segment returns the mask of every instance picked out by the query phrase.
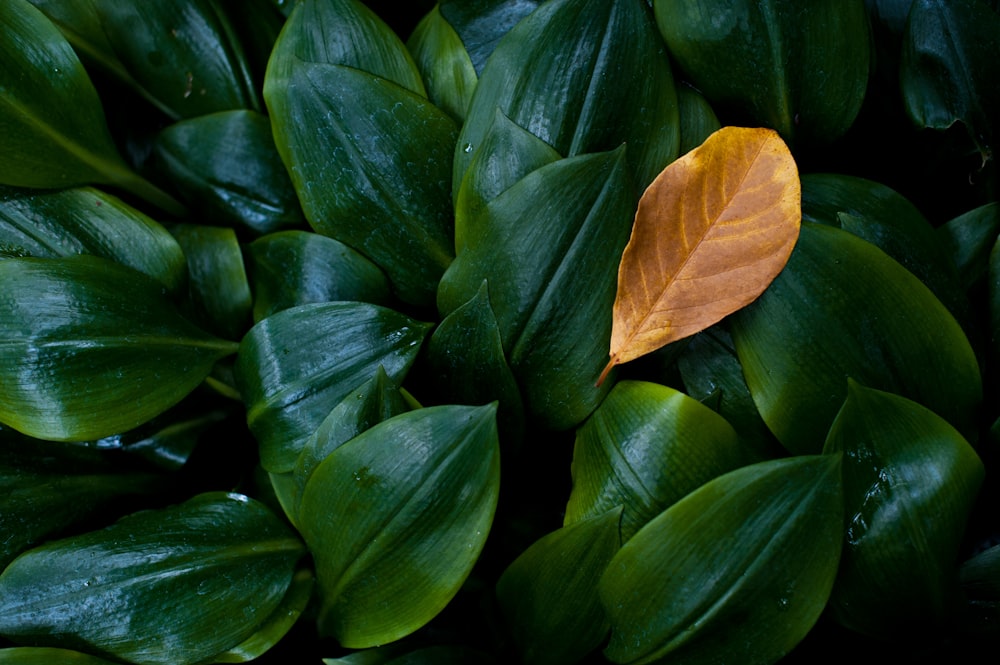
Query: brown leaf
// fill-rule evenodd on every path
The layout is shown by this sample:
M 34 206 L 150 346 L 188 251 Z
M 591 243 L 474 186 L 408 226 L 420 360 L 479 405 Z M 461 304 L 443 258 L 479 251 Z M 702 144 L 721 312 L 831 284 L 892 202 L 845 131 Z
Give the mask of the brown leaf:
M 712 134 L 703 144 L 672 163 L 651 183 L 640 200 L 631 237 L 620 263 L 610 348 L 610 360 L 597 383 L 602 382 L 611 368 L 703 330 L 756 299 L 784 267 L 797 239 L 801 220 L 801 195 L 797 167 L 785 143 L 774 130 L 762 128 L 725 127 Z

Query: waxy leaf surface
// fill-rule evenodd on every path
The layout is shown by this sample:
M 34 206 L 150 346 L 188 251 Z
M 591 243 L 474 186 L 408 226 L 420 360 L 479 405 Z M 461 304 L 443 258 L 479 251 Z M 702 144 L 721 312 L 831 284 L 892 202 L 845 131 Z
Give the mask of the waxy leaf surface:
M 49 259 L 24 258 L 0 260 L 0 385 L 0 421 L 30 436 L 55 440 L 91 440 L 133 429 L 174 405 L 201 383 L 217 360 L 236 351 L 237 344 L 213 337 L 184 319 L 165 295 L 165 286 L 130 268 L 99 257 L 84 255 Z
M 957 430 L 929 409 L 900 396 L 863 387 L 851 381 L 846 401 L 830 430 L 823 452 L 842 452 L 846 512 L 845 545 L 839 575 L 830 600 L 831 615 L 853 630 L 882 638 L 903 638 L 917 630 L 944 634 L 959 608 L 958 556 L 966 524 L 984 478 L 983 462 Z
M 335 449 L 313 473 L 304 490 L 300 508 L 300 529 L 314 557 L 322 601 L 319 618 L 320 631 L 334 635 L 344 647 L 363 648 L 398 640 L 421 627 L 441 611 L 466 579 L 485 544 L 499 495 L 499 446 L 495 421 L 496 404 L 475 407 L 449 405 L 419 409 L 385 420 Z
M 612 635 L 604 654 L 615 663 L 697 665 L 713 663 L 775 663 L 808 633 L 824 609 L 835 577 L 842 546 L 843 510 L 839 455 L 788 458 L 747 466 L 714 479 L 663 512 L 635 535 L 613 558 L 600 582 L 600 596 L 611 621 Z
M 407 46 L 414 58 L 427 88 L 428 98 L 458 122 L 463 120 L 478 80 L 477 73 L 469 54 L 455 30 L 441 15 L 438 4 L 419 22 L 407 42 Z
M 671 164 L 656 178 L 640 199 L 632 234 L 620 263 L 608 368 L 623 363 L 704 329 L 758 298 L 785 265 L 798 237 L 801 216 L 799 174 L 787 146 L 775 132 L 765 129 L 726 127 L 711 135 L 704 144 Z
M 203 661 L 240 643 L 252 635 L 281 602 L 292 581 L 295 563 L 305 551 L 299 538 L 264 505 L 238 494 L 208 493 L 163 510 L 138 512 L 104 529 L 49 543 L 23 554 L 0 575 L 0 634 L 17 642 L 82 650 L 142 665 L 182 665 Z

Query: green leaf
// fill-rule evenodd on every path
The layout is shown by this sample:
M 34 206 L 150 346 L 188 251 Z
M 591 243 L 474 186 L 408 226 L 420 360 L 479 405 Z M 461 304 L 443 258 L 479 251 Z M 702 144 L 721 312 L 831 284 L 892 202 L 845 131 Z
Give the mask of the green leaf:
M 602 403 L 577 431 L 572 465 L 573 487 L 566 509 L 565 521 L 567 525 L 599 515 L 616 506 L 624 507 L 621 523 L 622 542 L 627 541 L 644 525 L 670 506 L 711 479 L 751 462 L 751 458 L 741 446 L 735 431 L 723 418 L 703 404 L 674 389 L 650 382 L 627 380 L 617 383 Z
M 474 297 L 444 318 L 428 340 L 426 355 L 428 378 L 437 391 L 436 399 L 443 403 L 478 405 L 498 401 L 498 425 L 503 442 L 520 443 L 524 433 L 524 408 L 517 383 L 504 355 L 500 330 L 489 299 L 488 285 L 485 281 Z
M 113 665 L 112 661 L 76 651 L 64 649 L 41 647 L 12 647 L 0 649 L 0 665 Z
M 482 232 L 487 204 L 533 171 L 558 160 L 561 156 L 553 148 L 530 132 L 514 123 L 497 108 L 493 121 L 472 158 L 457 194 L 455 204 L 455 247 L 457 252 L 461 252 L 467 243 L 466 238 L 471 238 Z
M 981 154 L 984 162 L 992 157 L 994 122 L 1000 110 L 1000 90 L 997 85 L 996 55 L 1000 40 L 1000 17 L 992 6 L 979 0 L 914 0 L 903 33 L 903 46 L 900 67 L 900 79 L 904 106 L 911 119 L 921 127 L 945 129 L 960 121 L 965 125 L 970 138 Z
M 834 174 L 809 174 L 802 177 L 802 212 L 804 220 L 838 226 L 877 246 L 920 279 L 960 321 L 968 317 L 969 303 L 959 283 L 955 267 L 946 255 L 932 225 L 911 202 L 891 188 L 876 182 L 858 177 Z
M 645 526 L 613 558 L 600 583 L 600 594 L 613 629 L 605 655 L 615 663 L 668 662 L 679 665 L 717 663 L 773 663 L 786 654 L 808 633 L 823 610 L 836 575 L 843 530 L 843 504 L 839 455 L 797 457 L 758 463 L 718 477 L 682 499 Z
M 683 3 L 670 0 L 655 0 L 654 7 L 658 27 L 673 59 L 695 87 L 699 89 L 717 110 L 730 110 L 754 124 L 776 129 L 788 143 L 829 142 L 846 132 L 861 108 L 868 82 L 871 56 L 870 30 L 863 0 L 818 0 L 805 5 L 797 0 L 701 0 Z
M 198 211 L 203 218 L 247 229 L 259 234 L 272 232 L 284 228 L 304 225 L 305 221 L 293 186 L 273 140 L 270 121 L 262 114 L 247 109 L 214 113 L 175 123 L 161 131 L 154 144 L 155 164 L 173 183 L 186 203 Z
M 596 407 L 611 385 L 607 382 L 600 387 L 594 386 L 606 359 L 611 330 L 611 310 L 617 286 L 617 265 L 630 233 L 636 204 L 622 148 L 613 152 L 567 158 L 535 170 L 491 201 L 486 207 L 480 233 L 467 237 L 467 244 L 445 274 L 438 292 L 438 309 L 446 315 L 475 296 L 485 279 L 508 362 L 518 381 L 529 418 L 551 429 L 566 429 L 579 423 Z
M 172 232 L 187 256 L 189 296 L 193 319 L 201 323 L 204 328 L 225 339 L 240 340 L 251 324 L 251 295 L 243 260 L 242 252 L 234 230 L 228 228 L 190 224 L 183 224 L 173 227 Z
M 231 108 L 259 108 L 259 103 L 243 50 L 230 19 L 215 0 L 197 0 L 183 3 L 172 0 L 131 7 L 109 0 L 87 0 L 68 2 L 57 0 L 30 0 L 54 22 L 88 66 L 94 65 L 129 88 L 170 118 L 192 117 Z
M 241 342 L 235 368 L 237 384 L 247 408 L 247 423 L 259 444 L 262 464 L 267 471 L 279 473 L 291 471 L 303 446 L 334 407 L 359 385 L 373 376 L 380 364 L 392 380 L 400 382 L 412 363 L 430 326 L 383 307 L 360 302 L 332 302 L 304 305 L 284 310 L 256 324 Z
M 270 98 L 288 84 L 292 71 L 299 62 L 339 65 L 371 74 L 375 77 L 393 82 L 419 96 L 426 96 L 420 72 L 403 42 L 371 9 L 357 0 L 312 0 L 308 2 L 297 2 L 278 38 L 271 55 L 265 80 L 264 96 L 269 108 L 272 103 Z
M 71 447 L 68 451 L 53 442 L 13 439 L 8 446 L 7 438 L 0 440 L 2 455 L 0 462 L 0 571 L 21 552 L 48 538 L 62 534 L 69 528 L 110 509 L 125 512 L 120 506 L 135 504 L 135 497 L 156 492 L 164 488 L 151 473 L 127 472 L 80 458 Z
M 964 596 L 966 600 L 966 608 L 960 628 L 965 635 L 995 639 L 1000 633 L 1000 545 L 996 545 L 980 552 L 962 564 L 959 572 Z
M 0 184 L 22 187 L 61 188 L 93 183 L 109 184 L 126 189 L 174 214 L 183 214 L 183 208 L 173 199 L 133 172 L 120 156 L 108 130 L 101 102 L 91 81 L 72 48 L 52 22 L 26 0 L 10 0 L 0 4 L 0 24 L 5 26 L 5 37 L 0 46 L 0 132 L 4 137 L 4 149 L 0 154 Z
M 337 448 L 382 421 L 411 409 L 397 385 L 390 380 L 383 367 L 379 365 L 373 376 L 348 394 L 329 414 L 305 443 L 296 461 L 292 474 L 291 492 L 287 499 L 285 507 L 293 523 L 299 524 L 299 507 L 302 493 L 316 468 Z
M 628 146 L 628 159 L 639 193 L 678 153 L 677 100 L 670 65 L 648 7 L 630 0 L 554 0 L 542 4 L 504 36 L 484 67 L 456 146 L 452 184 L 457 192 L 476 150 L 483 142 L 498 108 L 515 124 L 526 129 L 565 156 L 613 150 L 625 142 Z
M 851 381 L 846 401 L 831 428 L 823 452 L 843 452 L 844 493 L 847 519 L 844 551 L 838 576 L 830 601 L 831 612 L 836 619 L 853 630 L 880 637 L 907 637 L 917 630 L 923 635 L 948 632 L 959 605 L 958 556 L 964 530 L 984 477 L 984 465 L 972 448 L 953 427 L 925 407 L 897 395 L 866 388 Z
M 477 74 L 481 73 L 486 62 L 502 37 L 537 8 L 543 0 L 441 0 L 438 4 L 441 15 L 459 36 L 470 57 Z
M 6 387 L 0 394 L 0 421 L 32 437 L 56 440 L 92 440 L 132 429 L 174 405 L 204 380 L 217 360 L 236 351 L 236 345 L 211 336 L 183 319 L 164 295 L 165 287 L 139 272 L 106 259 L 85 255 L 54 259 L 23 258 L 0 261 L 0 340 L 0 383 Z
M 620 546 L 619 525 L 622 510 L 620 506 L 599 515 L 579 521 L 551 532 L 534 543 L 507 567 L 497 582 L 496 592 L 498 601 L 524 663 L 544 663 L 548 665 L 568 665 L 577 662 L 601 644 L 607 636 L 609 624 L 597 593 L 598 581 Z
M 321 631 L 333 635 L 344 647 L 362 648 L 397 640 L 420 628 L 443 609 L 464 582 L 484 545 L 496 507 L 499 489 L 499 452 L 495 418 L 496 404 L 479 407 L 452 406 L 428 407 L 389 418 L 335 449 L 314 472 L 303 493 L 300 511 L 300 529 L 315 558 L 322 603 L 319 619 Z
M 717 325 L 691 338 L 677 359 L 677 366 L 687 392 L 691 397 L 710 405 L 732 425 L 749 455 L 753 456 L 758 461 L 784 456 L 785 452 L 763 421 L 754 403 L 748 387 L 729 332 L 723 327 Z
M 931 408 L 969 438 L 976 430 L 975 413 L 982 398 L 982 384 L 977 360 L 964 333 L 948 311 L 919 280 L 875 246 L 838 228 L 804 222 L 798 242 L 786 267 L 758 300 L 732 317 L 733 341 L 753 398 L 764 421 L 785 447 L 796 453 L 818 452 L 829 428 L 847 395 L 847 377 L 867 386 L 899 394 Z
M 178 291 L 185 277 L 185 256 L 172 235 L 160 224 L 116 197 L 89 187 L 83 187 L 56 191 L 0 187 L 0 255 L 50 258 L 80 254 L 90 254 L 107 258 L 145 273 L 161 282 L 172 291 Z
M 680 141 L 678 153 L 682 155 L 698 147 L 713 133 L 721 128 L 721 124 L 711 106 L 702 94 L 687 84 L 683 84 L 676 87 L 678 102 L 680 129 Z
M 477 73 L 469 54 L 455 30 L 440 14 L 439 5 L 435 5 L 427 15 L 420 21 L 407 41 L 407 46 L 414 58 L 426 86 L 429 99 L 459 123 L 463 120 L 478 79 Z
M 342 241 L 382 267 L 400 298 L 412 304 L 431 304 L 437 283 L 453 256 L 453 216 L 447 179 L 456 132 L 453 120 L 423 97 L 371 74 L 349 67 L 296 61 L 290 64 L 285 85 L 271 88 L 266 98 L 271 115 L 277 146 L 290 173 L 307 219 L 316 231 Z
M 359 301 L 382 305 L 390 304 L 391 297 L 389 284 L 382 270 L 356 252 L 337 240 L 306 231 L 291 230 L 278 232 L 261 237 L 246 246 L 246 257 L 254 295 L 253 316 L 255 321 L 259 321 L 281 310 L 304 304 L 335 301 Z
M 254 634 L 243 642 L 211 658 L 212 663 L 243 663 L 257 659 L 278 643 L 296 623 L 306 608 L 313 595 L 314 585 L 314 576 L 309 569 L 303 568 L 296 572 L 286 593 L 279 604 Z
M 262 505 L 238 494 L 205 493 L 171 508 L 134 514 L 104 529 L 49 543 L 23 554 L 0 575 L 0 634 L 19 643 L 75 649 L 144 665 L 179 665 L 200 662 L 248 639 L 279 605 L 291 583 L 295 564 L 304 551 L 300 540 Z
M 992 202 L 975 208 L 948 221 L 937 229 L 937 237 L 946 255 L 950 257 L 958 272 L 961 284 L 967 289 L 987 274 L 990 252 L 1000 232 L 1000 203 Z

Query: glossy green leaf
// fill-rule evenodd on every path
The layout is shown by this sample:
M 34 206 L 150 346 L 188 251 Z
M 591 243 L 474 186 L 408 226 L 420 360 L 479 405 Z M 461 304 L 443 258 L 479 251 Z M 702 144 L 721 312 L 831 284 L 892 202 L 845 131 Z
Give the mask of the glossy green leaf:
M 903 47 L 900 66 L 900 79 L 904 106 L 911 119 L 921 127 L 945 129 L 957 122 L 964 124 L 972 141 L 982 155 L 984 162 L 992 156 L 994 123 L 1000 108 L 1000 89 L 996 72 L 996 56 L 1000 41 L 1000 16 L 993 7 L 981 0 L 913 0 L 903 35 Z
M 115 434 L 136 427 L 177 403 L 206 377 L 217 360 L 236 351 L 236 344 L 213 337 L 184 320 L 166 297 L 163 285 L 132 269 L 99 257 L 85 255 L 54 259 L 17 258 L 0 262 L 0 340 L 0 381 L 5 388 L 0 395 L 0 421 L 33 437 L 56 440 L 87 440 Z
M 962 563 L 959 573 L 966 604 L 960 628 L 964 634 L 995 639 L 1000 633 L 1000 545 L 995 545 L 978 553 L 966 561 Z
M 802 177 L 802 212 L 804 220 L 838 226 L 877 246 L 919 278 L 949 309 L 956 317 L 965 320 L 968 312 L 968 302 L 958 281 L 957 273 L 930 223 L 912 203 L 893 189 L 879 183 L 859 177 L 835 174 L 807 174 Z
M 678 665 L 718 663 L 775 663 L 805 636 L 823 611 L 836 574 L 843 532 L 843 503 L 839 455 L 788 458 L 754 464 L 714 479 L 669 508 L 642 529 L 613 558 L 600 583 L 601 598 L 611 621 L 612 635 L 604 654 L 615 663 L 670 663 Z
M 628 144 L 628 161 L 639 193 L 676 156 L 679 142 L 677 101 L 670 65 L 648 6 L 629 0 L 554 0 L 544 3 L 503 37 L 483 69 L 456 147 L 452 185 L 456 193 L 476 150 L 484 140 L 498 108 L 514 123 L 526 129 L 565 156 L 613 150 L 623 143 Z
M 508 362 L 519 384 L 529 417 L 549 428 L 566 429 L 579 423 L 596 407 L 611 385 L 594 386 L 606 359 L 611 330 L 611 310 L 615 295 L 617 266 L 631 229 L 636 204 L 623 149 L 612 152 L 567 158 L 537 169 L 492 200 L 486 207 L 479 234 L 467 237 L 467 244 L 443 277 L 438 293 L 438 307 L 445 315 L 474 297 L 485 279 Z
M 975 208 L 948 221 L 937 229 L 937 237 L 945 252 L 957 269 L 961 283 L 966 289 L 987 274 L 990 252 L 1000 232 L 1000 202 L 992 202 Z
M 524 433 L 524 408 L 517 383 L 504 355 L 500 330 L 489 298 L 488 285 L 485 281 L 474 297 L 444 318 L 428 340 L 426 355 L 428 379 L 438 391 L 437 398 L 442 403 L 477 405 L 498 401 L 498 425 L 504 442 L 519 443 Z
M 482 72 L 486 62 L 502 37 L 542 4 L 542 0 L 441 0 L 438 4 L 441 15 L 459 36 L 470 57 L 477 74 Z
M 116 197 L 93 188 L 83 187 L 56 191 L 0 187 L 0 255 L 50 258 L 80 254 L 90 254 L 107 258 L 136 269 L 160 281 L 171 291 L 176 291 L 183 282 L 185 274 L 185 256 L 172 235 L 160 224 Z
M 211 663 L 243 663 L 257 659 L 278 643 L 296 623 L 305 610 L 313 595 L 314 585 L 314 576 L 308 568 L 302 568 L 296 572 L 286 593 L 279 604 L 253 635 L 240 644 L 212 657 Z
M 238 644 L 253 634 L 279 605 L 292 580 L 295 564 L 305 549 L 295 535 L 262 505 L 239 494 L 207 493 L 167 509 L 137 513 L 102 530 L 52 542 L 25 553 L 6 568 L 0 578 L 0 635 L 20 643 L 76 649 L 144 665 L 177 665 L 202 661 Z
M 486 205 L 531 172 L 561 158 L 553 148 L 530 132 L 514 123 L 497 108 L 493 121 L 470 162 L 455 200 L 455 249 L 461 253 L 468 239 L 482 232 Z
M 76 651 L 65 649 L 42 647 L 12 647 L 0 649 L 0 664 L 5 665 L 114 665 L 112 661 Z
M 692 2 L 654 1 L 657 24 L 675 63 L 718 111 L 725 109 L 752 123 L 777 130 L 788 143 L 829 142 L 846 132 L 860 110 L 868 83 L 871 50 L 868 18 L 863 0 L 818 0 L 805 4 L 795 0 L 699 0 Z
M 17 555 L 48 538 L 61 535 L 69 528 L 97 515 L 99 511 L 120 506 L 135 506 L 135 497 L 164 489 L 153 474 L 117 469 L 74 454 L 72 447 L 64 448 L 52 442 L 15 440 L 0 439 L 0 562 L 0 571 Z M 127 511 L 123 508 L 118 508 L 120 514 Z
M 567 525 L 599 515 L 616 506 L 624 507 L 621 523 L 622 542 L 627 541 L 644 525 L 671 505 L 713 478 L 749 463 L 752 457 L 744 451 L 732 426 L 708 407 L 675 389 L 649 382 L 628 380 L 617 383 L 595 412 L 577 430 L 572 466 L 573 486 L 566 509 L 565 521 Z
M 359 385 L 373 376 L 380 364 L 391 379 L 399 382 L 409 369 L 430 326 L 384 307 L 358 302 L 331 302 L 304 305 L 284 310 L 256 324 L 244 338 L 239 349 L 236 368 L 237 384 L 247 408 L 247 423 L 259 444 L 262 464 L 267 471 L 280 473 L 292 470 L 303 445 L 337 404 Z
M 495 418 L 496 404 L 479 407 L 450 406 L 430 407 L 405 413 L 378 424 L 334 450 L 314 472 L 303 493 L 300 514 L 300 529 L 314 557 L 322 601 L 319 619 L 321 631 L 332 635 L 345 647 L 362 648 L 397 640 L 420 628 L 441 611 L 466 579 L 484 546 L 499 494 L 499 451 Z
M 760 416 L 749 390 L 730 335 L 727 329 L 721 326 L 715 326 L 692 337 L 677 358 L 677 364 L 686 392 L 692 397 L 710 406 L 728 421 L 738 434 L 747 454 L 756 457 L 758 461 L 784 456 L 785 451 L 777 441 Z
M 299 507 L 302 493 L 316 468 L 337 448 L 383 420 L 410 410 L 410 406 L 401 393 L 399 388 L 388 376 L 382 366 L 378 366 L 372 377 L 346 395 L 342 401 L 334 407 L 312 435 L 306 441 L 296 461 L 292 474 L 291 490 L 283 504 L 293 523 L 299 524 Z
M 187 255 L 189 297 L 194 320 L 198 321 L 205 329 L 223 338 L 238 341 L 251 325 L 251 295 L 240 246 L 234 231 L 228 228 L 189 224 L 182 224 L 173 228 L 172 232 Z
M 258 108 L 259 103 L 244 51 L 236 35 L 230 18 L 217 0 L 197 0 L 193 2 L 163 1 L 134 6 L 109 0 L 87 0 L 68 2 L 57 0 L 30 0 L 54 22 L 88 65 L 94 65 L 129 88 L 171 118 L 191 117 L 231 108 Z M 163 25 L 170 25 L 169 32 L 162 29 Z
M 412 304 L 430 304 L 440 276 L 453 258 L 453 218 L 448 180 L 456 129 L 451 118 L 424 98 L 369 73 L 344 66 L 297 61 L 290 65 L 285 86 L 271 88 L 267 98 L 278 148 L 290 172 L 307 219 L 316 231 L 342 241 L 384 269 L 399 297 Z
M 334 301 L 359 301 L 382 305 L 390 304 L 391 297 L 389 284 L 383 272 L 367 259 L 339 241 L 313 233 L 295 230 L 288 230 L 267 235 L 257 239 L 246 246 L 246 257 L 254 296 L 253 319 L 259 321 L 281 310 L 304 304 Z
M 753 398 L 764 421 L 784 446 L 795 453 L 818 452 L 829 428 L 847 395 L 847 377 L 867 386 L 908 397 L 934 410 L 967 436 L 975 430 L 975 413 L 982 398 L 982 384 L 977 360 L 964 333 L 948 311 L 919 280 L 875 246 L 837 228 L 804 222 L 796 248 L 783 271 L 757 301 L 732 317 L 733 341 Z
M 602 514 L 579 521 L 547 534 L 533 544 L 507 567 L 497 582 L 496 592 L 499 603 L 523 662 L 527 664 L 568 665 L 577 662 L 601 644 L 607 636 L 609 624 L 597 593 L 598 581 L 620 546 L 619 525 L 622 509 L 618 506 Z
M 713 109 L 703 95 L 689 85 L 683 84 L 676 87 L 678 102 L 680 129 L 680 140 L 678 154 L 683 155 L 698 147 L 713 133 L 722 127 Z
M 264 96 L 269 108 L 272 103 L 270 97 L 279 93 L 289 82 L 292 76 L 291 72 L 299 62 L 339 65 L 369 73 L 378 78 L 393 82 L 417 95 L 426 96 L 420 72 L 403 42 L 372 10 L 359 0 L 311 0 L 296 3 L 285 24 L 272 52 L 265 80 Z
M 478 79 L 477 73 L 469 54 L 455 30 L 440 14 L 439 6 L 435 5 L 429 13 L 420 21 L 407 41 L 407 47 L 413 56 L 427 89 L 429 99 L 458 122 L 463 121 Z
M 26 0 L 11 0 L 0 4 L 0 24 L 5 26 L 5 37 L 0 44 L 0 132 L 4 137 L 4 149 L 0 154 L 0 184 L 22 187 L 61 188 L 93 183 L 109 184 L 124 188 L 176 215 L 184 211 L 178 203 L 132 171 L 119 154 L 108 130 L 101 102 L 91 81 L 72 48 L 52 22 Z
M 247 109 L 214 113 L 175 123 L 166 128 L 157 136 L 154 149 L 157 167 L 172 181 L 181 198 L 204 219 L 249 229 L 256 233 L 269 233 L 284 228 L 304 225 L 305 221 L 293 186 L 273 140 L 270 121 L 262 114 Z
M 958 555 L 966 524 L 984 477 L 984 466 L 975 451 L 953 427 L 925 407 L 896 395 L 866 388 L 851 381 L 846 401 L 831 428 L 823 452 L 842 452 L 846 517 L 845 545 L 840 570 L 830 601 L 832 615 L 853 630 L 881 637 L 906 637 L 918 629 L 926 634 L 944 630 L 954 618 L 958 600 Z

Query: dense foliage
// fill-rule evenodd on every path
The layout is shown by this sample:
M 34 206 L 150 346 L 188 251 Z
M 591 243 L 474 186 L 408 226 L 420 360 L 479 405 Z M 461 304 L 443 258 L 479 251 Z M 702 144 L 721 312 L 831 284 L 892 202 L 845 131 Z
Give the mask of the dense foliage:
M 3 0 L 0 4 L 0 615 L 0 664 L 387 663 L 805 663 L 832 656 L 859 661 L 959 662 L 1000 641 L 1000 521 L 997 516 L 1000 229 L 993 127 L 1000 117 L 1000 8 L 994 0 L 445 0 L 407 4 L 348 0 Z M 759 168 L 764 150 L 781 155 L 780 168 Z M 624 317 L 630 338 L 615 342 Z

